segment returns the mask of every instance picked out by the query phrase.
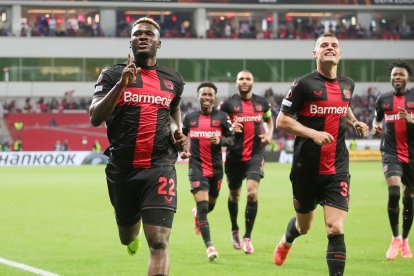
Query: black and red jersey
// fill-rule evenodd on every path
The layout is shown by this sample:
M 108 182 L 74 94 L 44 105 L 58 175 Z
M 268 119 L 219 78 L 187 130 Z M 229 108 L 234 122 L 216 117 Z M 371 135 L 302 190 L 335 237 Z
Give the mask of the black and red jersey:
M 219 137 L 223 140 L 234 136 L 230 120 L 227 114 L 214 108 L 211 114 L 203 114 L 199 111 L 194 111 L 187 114 L 183 121 L 183 134 L 187 135 L 190 139 L 190 154 L 191 154 L 189 162 L 190 170 L 197 171 L 197 172 L 201 170 L 201 175 L 205 177 L 210 177 L 222 174 L 223 170 L 222 152 L 221 150 L 222 144 L 215 145 L 210 142 L 209 138 L 215 136 Z
M 221 105 L 220 109 L 228 114 L 232 122 L 236 121 L 243 124 L 243 133 L 235 133 L 235 144 L 232 146 L 227 148 L 227 158 L 238 159 L 242 161 L 248 161 L 255 155 L 257 154 L 264 155 L 264 148 L 261 144 L 261 140 L 259 136 L 262 132 L 263 116 L 270 108 L 270 103 L 263 97 L 253 94 L 252 95 L 251 99 L 247 100 L 242 99 L 238 93 L 225 100 Z
M 321 146 L 317 145 L 312 139 L 297 136 L 294 145 L 294 155 L 292 171 L 298 169 L 304 172 L 312 174 L 328 175 L 349 172 L 349 156 L 345 141 L 345 136 L 347 124 L 346 116 L 354 88 L 354 81 L 345 77 L 339 77 L 336 79 L 329 79 L 314 71 L 296 80 L 282 102 L 281 111 L 287 113 L 294 115 L 298 122 L 307 127 L 320 131 L 324 131 L 330 133 L 334 138 L 334 142 L 327 145 Z
M 170 138 L 170 110 L 179 105 L 184 85 L 182 76 L 178 73 L 158 65 L 150 67 L 143 67 L 135 82 L 124 89 L 121 93 L 111 117 L 106 121 L 108 138 L 110 145 L 110 162 L 124 168 L 148 168 L 175 164 L 177 157 L 177 152 Z M 105 96 L 115 85 L 120 79 L 126 64 L 119 64 L 103 70 L 96 83 L 94 97 Z
M 401 119 L 398 114 L 400 110 L 399 107 L 406 109 L 410 116 L 414 121 L 414 91 L 407 90 L 406 94 L 397 95 L 393 92 L 384 93 L 379 96 L 376 102 L 376 111 L 375 116 L 377 121 L 379 122 L 384 120 L 384 133 L 381 140 L 381 145 L 380 147 L 381 151 L 391 154 L 397 157 L 400 162 L 407 163 L 411 160 L 414 160 L 414 124 L 407 123 L 405 119 Z

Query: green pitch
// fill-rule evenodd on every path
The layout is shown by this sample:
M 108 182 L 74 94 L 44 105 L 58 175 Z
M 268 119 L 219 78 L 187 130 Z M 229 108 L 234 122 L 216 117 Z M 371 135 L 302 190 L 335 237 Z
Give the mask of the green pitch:
M 62 167 L 0 168 L 0 257 L 62 275 L 146 275 L 148 248 L 145 241 L 138 255 L 129 256 L 125 247 L 119 243 L 113 212 L 107 193 L 103 166 L 84 166 L 80 167 Z M 260 185 L 258 214 L 252 237 L 255 251 L 251 256 L 233 249 L 230 239 L 230 224 L 227 208 L 228 186 L 224 183 L 216 208 L 209 216 L 212 240 L 220 255 L 217 262 L 209 264 L 201 237 L 194 234 L 191 210 L 194 205 L 187 178 L 187 166 L 178 164 L 178 208 L 170 240 L 171 276 L 201 275 L 328 275 L 325 256 L 327 242 L 321 210 L 319 206 L 313 227 L 309 234 L 298 239 L 286 263 L 280 268 L 273 264 L 272 254 L 275 246 L 284 232 L 287 222 L 294 214 L 291 201 L 291 189 L 288 177 L 290 165 L 266 163 L 265 168 L 265 177 Z M 394 261 L 386 261 L 385 256 L 391 237 L 386 210 L 387 190 L 381 171 L 380 163 L 351 163 L 351 195 L 350 210 L 345 229 L 347 253 L 346 275 L 413 275 L 414 259 L 403 259 L 399 257 Z M 0 275 L 34 275 L 28 272 L 0 264 Z M 243 235 L 244 227 L 243 222 L 246 190 L 244 185 L 239 212 L 239 223 Z M 414 249 L 414 237 L 411 244 Z

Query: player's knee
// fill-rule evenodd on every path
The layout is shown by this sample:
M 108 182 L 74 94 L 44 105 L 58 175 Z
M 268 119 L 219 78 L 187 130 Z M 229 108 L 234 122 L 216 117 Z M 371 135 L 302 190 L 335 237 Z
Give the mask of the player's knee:
M 234 202 L 238 202 L 240 198 L 240 194 L 237 192 L 231 192 L 230 191 L 229 196 L 230 201 Z
M 250 203 L 251 202 L 257 201 L 257 193 L 253 191 L 251 191 L 247 193 L 247 199 Z
M 162 237 L 159 237 L 155 239 L 150 239 L 149 238 L 148 243 L 150 250 L 163 250 L 167 249 L 168 245 L 168 241 L 167 239 Z
M 208 213 L 209 209 L 209 205 L 208 201 L 200 201 L 202 202 L 197 202 L 197 216 L 200 217 L 200 215 L 206 215 Z
M 388 192 L 389 197 L 388 206 L 389 209 L 394 209 L 398 208 L 399 204 L 400 196 L 400 187 L 398 186 L 391 186 L 388 188 L 389 194 Z
M 343 234 L 343 222 L 341 221 L 336 221 L 334 222 L 326 223 L 327 233 L 328 235 L 332 235 L 334 236 Z

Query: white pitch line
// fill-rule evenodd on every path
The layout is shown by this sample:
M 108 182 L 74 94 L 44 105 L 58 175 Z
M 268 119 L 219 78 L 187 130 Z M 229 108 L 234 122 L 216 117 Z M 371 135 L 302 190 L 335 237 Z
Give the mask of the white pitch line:
M 20 263 L 12 261 L 2 258 L 0 258 L 0 263 L 3 264 L 23 270 L 39 275 L 44 276 L 58 276 L 60 275 L 50 272 L 40 269 L 27 265 Z

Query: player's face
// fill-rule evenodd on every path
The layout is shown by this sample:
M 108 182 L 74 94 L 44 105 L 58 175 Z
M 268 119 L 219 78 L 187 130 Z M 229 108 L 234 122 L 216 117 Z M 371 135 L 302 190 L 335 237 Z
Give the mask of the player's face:
M 408 82 L 409 76 L 408 71 L 404 68 L 398 67 L 396 67 L 392 69 L 391 74 L 391 83 L 395 90 L 404 90 L 405 87 Z
M 237 81 L 236 81 L 239 92 L 239 93 L 243 93 L 242 94 L 251 92 L 254 81 L 253 76 L 251 73 L 245 72 L 240 72 L 237 76 Z
M 210 87 L 202 87 L 198 92 L 198 96 L 200 104 L 200 106 L 203 111 L 207 111 L 211 112 L 211 111 L 214 106 L 216 99 L 216 97 L 214 89 Z
M 341 56 L 341 52 L 338 40 L 336 38 L 332 37 L 321 37 L 316 43 L 315 48 L 313 52 L 313 56 L 316 60 L 317 62 L 322 63 L 329 63 L 333 65 L 337 65 L 339 63 Z
M 156 55 L 157 49 L 161 47 L 161 43 L 159 39 L 160 37 L 159 31 L 152 25 L 147 23 L 140 23 L 133 28 L 131 32 L 131 48 L 133 52 L 135 57 L 146 59 L 155 57 Z

